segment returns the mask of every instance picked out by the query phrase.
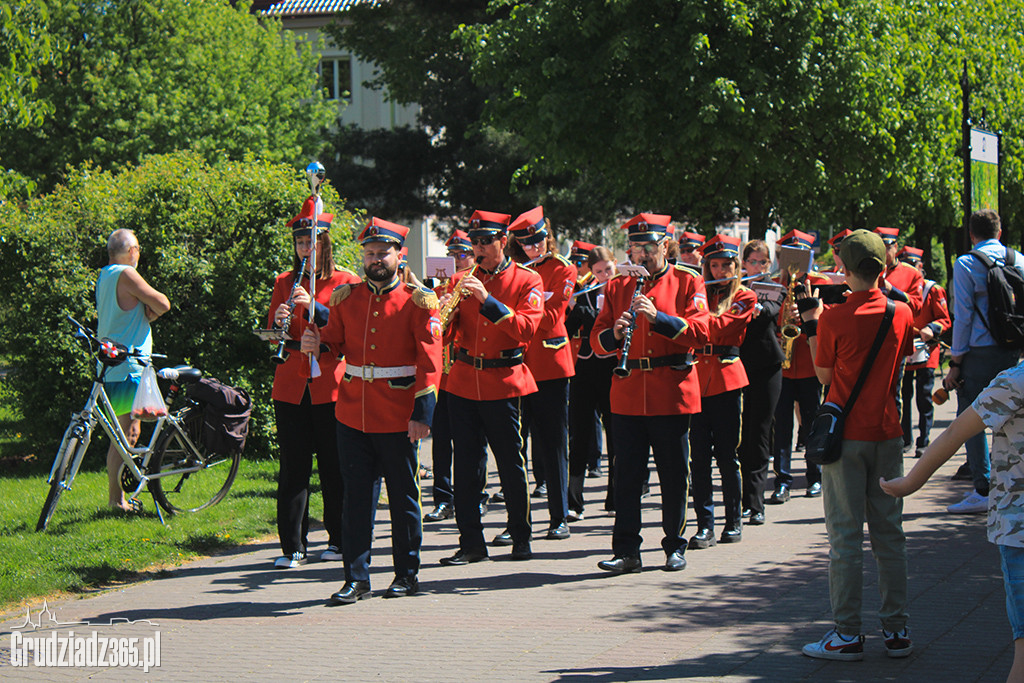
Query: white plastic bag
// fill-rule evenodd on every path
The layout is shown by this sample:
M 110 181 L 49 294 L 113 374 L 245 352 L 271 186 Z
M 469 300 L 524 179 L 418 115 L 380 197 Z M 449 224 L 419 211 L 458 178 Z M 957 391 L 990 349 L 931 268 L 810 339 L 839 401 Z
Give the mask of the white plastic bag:
M 168 414 L 167 407 L 162 398 L 157 382 L 157 376 L 152 366 L 147 366 L 143 371 L 140 382 L 132 406 L 131 415 L 132 419 L 147 421 L 154 421 Z

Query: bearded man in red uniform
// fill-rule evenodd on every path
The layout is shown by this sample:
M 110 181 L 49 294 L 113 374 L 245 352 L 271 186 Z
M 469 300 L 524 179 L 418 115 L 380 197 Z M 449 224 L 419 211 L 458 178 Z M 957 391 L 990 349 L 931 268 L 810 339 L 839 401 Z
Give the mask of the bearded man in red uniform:
M 449 410 L 454 450 L 455 513 L 460 535 L 458 552 L 440 561 L 446 565 L 462 565 L 488 559 L 478 495 L 486 483 L 488 442 L 496 461 L 508 518 L 507 530 L 512 542 L 512 560 L 526 560 L 532 558 L 529 498 L 524 461 L 521 454 L 520 418 L 522 397 L 537 391 L 537 385 L 524 360 L 526 346 L 533 338 L 544 314 L 543 284 L 538 273 L 514 262 L 504 254 L 510 215 L 479 211 L 472 215 L 468 232 L 478 269 L 453 276 L 453 290 L 466 292 L 449 319 L 445 340 L 454 340 L 456 346 L 455 361 L 448 376 Z M 441 300 L 442 308 L 449 302 L 450 294 Z
M 319 354 L 322 339 L 334 354 L 346 356 L 345 374 L 339 385 L 335 414 L 338 424 L 338 446 L 345 489 L 342 541 L 346 580 L 342 589 L 331 596 L 331 604 L 348 604 L 371 596 L 369 572 L 373 517 L 379 478 L 382 474 L 387 487 L 392 524 L 395 578 L 384 597 L 401 597 L 417 593 L 422 529 L 416 441 L 429 435 L 441 372 L 441 327 L 437 312 L 437 298 L 430 290 L 401 282 L 398 275 L 401 247 L 410 228 L 372 218 L 360 236 L 366 281 L 337 287 L 329 300 L 330 318 L 322 331 L 313 326 L 302 335 L 302 351 Z
M 643 213 L 624 224 L 628 236 L 631 260 L 649 272 L 642 283 L 635 277 L 620 274 L 607 281 L 605 302 L 591 331 L 590 343 L 597 354 L 622 354 L 627 332 L 630 336 L 630 351 L 624 362 L 629 375 L 613 377 L 611 387 L 612 436 L 615 450 L 614 493 L 615 518 L 612 542 L 613 559 L 598 562 L 600 569 L 617 573 L 641 571 L 641 493 L 648 469 L 649 452 L 653 451 L 661 485 L 663 541 L 667 571 L 685 568 L 685 532 L 688 479 L 688 433 L 691 415 L 701 410 L 698 374 L 693 365 L 693 350 L 708 344 L 709 314 L 703 281 L 688 269 L 667 263 L 666 232 L 671 216 Z

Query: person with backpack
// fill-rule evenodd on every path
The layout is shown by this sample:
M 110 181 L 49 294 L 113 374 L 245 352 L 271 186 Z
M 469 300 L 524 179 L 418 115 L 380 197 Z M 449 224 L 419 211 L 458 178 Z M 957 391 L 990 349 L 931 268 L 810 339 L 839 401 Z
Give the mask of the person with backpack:
M 958 258 L 953 267 L 953 339 L 949 369 L 942 385 L 948 390 L 957 389 L 958 415 L 969 407 L 982 390 L 1001 372 L 1015 365 L 1020 355 L 1020 346 L 1006 342 L 1007 335 L 997 325 L 1014 321 L 1014 310 L 1009 310 L 1005 289 L 1013 282 L 1020 283 L 1024 277 L 1024 255 L 1001 244 L 1001 220 L 995 211 L 987 209 L 972 213 L 969 219 L 968 232 L 973 251 Z M 988 442 L 985 433 L 979 433 L 966 441 L 967 461 L 975 488 L 962 501 L 948 506 L 947 511 L 956 514 L 979 514 L 988 511 L 990 461 Z M 1003 290 L 1003 296 L 991 297 L 990 281 L 994 281 L 997 295 Z M 1024 297 L 1017 297 L 1018 305 L 1024 307 Z M 998 341 L 994 331 L 1003 339 L 1003 344 Z M 984 262 L 987 258 L 992 264 L 991 268 Z

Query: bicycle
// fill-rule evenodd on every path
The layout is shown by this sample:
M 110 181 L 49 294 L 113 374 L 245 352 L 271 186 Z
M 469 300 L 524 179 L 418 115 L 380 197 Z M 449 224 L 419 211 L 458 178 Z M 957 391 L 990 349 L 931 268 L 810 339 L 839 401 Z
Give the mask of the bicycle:
M 239 452 L 228 454 L 209 453 L 202 443 L 203 406 L 187 396 L 187 386 L 201 380 L 202 371 L 186 366 L 160 369 L 156 374 L 171 383 L 163 398 L 169 408 L 186 387 L 184 405 L 157 418 L 147 446 L 131 446 L 115 414 L 103 384 L 107 370 L 135 358 L 150 365 L 153 358 L 165 358 L 156 354 L 148 356 L 108 339 L 98 340 L 85 326 L 68 316 L 75 329 L 73 337 L 89 355 L 96 359 L 92 389 L 82 410 L 73 414 L 63 437 L 47 479 L 50 487 L 35 530 L 45 531 L 63 491 L 71 489 L 97 424 L 101 425 L 124 461 L 120 483 L 134 505 L 139 505 L 138 496 L 147 486 L 157 505 L 157 512 L 161 522 L 165 521 L 161 509 L 171 515 L 202 510 L 220 502 L 229 490 L 237 473 L 241 457 Z

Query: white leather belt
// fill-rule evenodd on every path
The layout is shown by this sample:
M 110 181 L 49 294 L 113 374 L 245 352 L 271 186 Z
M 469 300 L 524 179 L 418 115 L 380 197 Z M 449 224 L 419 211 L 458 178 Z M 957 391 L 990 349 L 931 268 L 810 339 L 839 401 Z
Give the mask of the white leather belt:
M 389 367 L 368 365 L 370 366 L 358 366 L 350 364 L 346 365 L 345 374 L 348 376 L 362 379 L 365 381 L 372 381 L 375 379 L 392 379 L 402 377 L 414 377 L 416 374 L 416 366 L 395 366 Z

